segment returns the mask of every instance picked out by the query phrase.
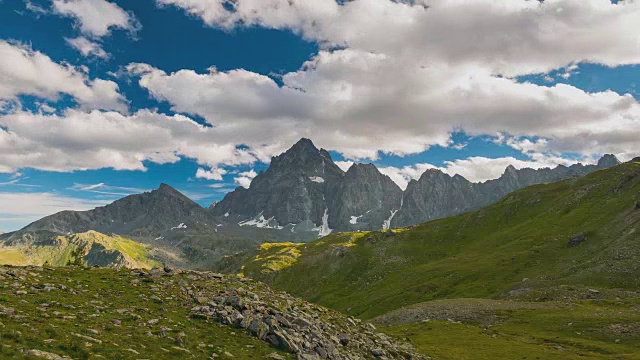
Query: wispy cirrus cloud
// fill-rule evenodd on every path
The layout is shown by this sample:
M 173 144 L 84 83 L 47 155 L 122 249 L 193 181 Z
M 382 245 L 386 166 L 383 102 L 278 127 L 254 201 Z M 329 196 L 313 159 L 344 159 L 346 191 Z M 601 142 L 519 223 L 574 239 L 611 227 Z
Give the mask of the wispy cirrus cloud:
M 70 187 L 69 186 L 69 190 L 94 193 L 98 194 L 120 196 L 125 196 L 144 192 L 149 190 L 139 188 L 118 186 L 114 186 L 103 183 L 91 184 L 79 184 L 77 183 Z

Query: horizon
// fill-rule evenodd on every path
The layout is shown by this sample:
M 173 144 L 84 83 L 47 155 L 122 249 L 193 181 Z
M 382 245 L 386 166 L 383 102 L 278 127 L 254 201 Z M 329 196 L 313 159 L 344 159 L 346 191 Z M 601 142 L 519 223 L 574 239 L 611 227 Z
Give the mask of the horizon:
M 202 208 L 207 208 L 219 202 L 221 200 L 216 200 L 210 203 L 199 201 L 191 197 L 186 193 L 177 188 L 171 184 L 160 180 L 161 182 L 153 188 L 141 190 L 136 193 L 126 194 L 121 197 L 110 200 L 106 200 L 101 204 L 96 202 L 96 206 L 82 209 L 72 209 L 74 208 L 63 209 L 56 212 L 65 211 L 83 211 L 92 210 L 98 207 L 106 206 L 123 199 L 129 196 L 158 191 L 165 185 L 178 192 L 197 204 Z M 436 168 L 438 167 L 427 168 L 419 175 L 407 181 L 415 181 L 423 174 L 429 171 L 437 171 L 451 177 L 460 176 L 473 183 L 477 184 L 501 178 L 506 172 L 508 167 L 513 167 L 517 170 L 528 169 L 534 169 L 529 167 L 522 167 L 518 168 L 510 164 L 498 177 L 475 182 L 465 178 L 464 176 L 456 173 L 448 173 L 448 168 Z M 407 183 L 403 178 L 393 177 L 393 173 L 387 174 L 376 167 L 377 170 L 389 178 L 405 192 Z M 35 217 L 33 219 L 17 228 L 4 228 L 0 227 L 0 233 L 8 233 L 20 230 L 31 223 L 40 219 Z M 346 173 L 352 166 L 357 165 L 370 164 L 375 166 L 375 164 L 367 163 L 353 162 L 347 166 L 343 163 L 340 169 Z M 559 164 L 554 167 L 539 168 L 533 170 L 548 169 L 552 169 L 560 167 L 569 167 L 575 165 L 594 165 L 592 164 L 582 164 L 580 161 L 570 165 Z M 238 185 L 236 188 L 226 193 L 223 197 L 241 187 L 248 188 L 249 186 Z M 604 154 L 600 159 L 610 156 L 612 156 L 618 160 L 615 155 L 609 154 Z M 313 140 L 306 138 L 302 138 L 298 141 L 308 140 L 313 144 Z M 0 226 L 3 226 L 2 222 L 0 222 Z M 325 149 L 319 148 L 319 151 Z M 53 215 L 54 213 L 45 215 Z
M 126 1 L 122 0 L 18 0 L 0 2 L 0 79 L 0 133 L 0 231 L 11 231 L 58 210 L 88 210 L 125 196 L 148 191 L 164 181 L 202 206 L 218 201 L 238 186 L 247 187 L 254 177 L 269 166 L 270 158 L 288 149 L 300 138 L 310 138 L 318 148 L 325 148 L 344 172 L 351 163 L 371 163 L 401 187 L 432 168 L 476 182 L 498 178 L 508 166 L 537 169 L 578 163 L 593 164 L 606 153 L 624 162 L 634 157 L 640 144 L 640 49 L 633 24 L 640 23 L 640 3 L 602 0 L 511 1 L 507 2 L 458 0 L 441 4 L 431 1 L 352 0 L 238 2 L 232 6 L 216 0 L 193 3 L 177 0 Z

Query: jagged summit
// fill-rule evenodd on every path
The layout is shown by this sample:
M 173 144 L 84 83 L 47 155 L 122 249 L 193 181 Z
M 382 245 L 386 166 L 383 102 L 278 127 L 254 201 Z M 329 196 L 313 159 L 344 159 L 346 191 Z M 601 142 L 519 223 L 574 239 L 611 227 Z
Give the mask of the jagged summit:
M 599 160 L 597 164 L 598 168 L 606 168 L 615 166 L 621 164 L 619 160 L 615 155 L 611 154 L 604 154 Z

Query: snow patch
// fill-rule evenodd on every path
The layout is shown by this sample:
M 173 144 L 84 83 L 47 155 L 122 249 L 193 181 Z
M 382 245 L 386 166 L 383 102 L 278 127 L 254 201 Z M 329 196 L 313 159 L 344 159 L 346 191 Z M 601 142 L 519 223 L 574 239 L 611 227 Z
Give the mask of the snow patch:
M 382 230 L 389 230 L 390 226 L 391 226 L 391 222 L 394 217 L 398 211 L 399 210 L 392 210 L 391 212 L 391 216 L 386 220 L 384 221 L 382 226 Z
M 401 203 L 399 209 L 391 211 L 391 215 L 388 219 L 383 222 L 382 226 L 382 230 L 389 230 L 391 226 L 391 222 L 394 217 L 399 210 L 403 207 L 404 197 L 401 198 Z
M 360 216 L 351 216 L 349 223 L 354 225 L 357 224 L 359 218 L 363 216 L 362 215 Z
M 284 227 L 278 225 L 276 220 L 275 222 L 275 217 L 270 217 L 269 219 L 265 219 L 261 212 L 259 216 L 253 219 L 248 220 L 238 223 L 238 225 L 243 226 L 251 226 L 259 228 L 264 228 L 277 229 L 282 230 Z
M 316 228 L 313 229 L 318 232 L 319 236 L 322 237 L 330 234 L 333 230 L 329 228 L 328 221 L 328 208 L 325 208 L 324 214 L 322 218 L 322 225 Z
M 314 177 L 309 177 L 309 179 L 313 182 L 319 183 L 323 183 L 325 182 L 324 178 L 316 176 L 312 176 Z
M 180 223 L 178 226 L 170 228 L 172 229 L 170 230 L 181 229 L 186 229 L 187 227 L 188 226 L 183 223 Z
M 224 217 L 228 217 L 230 214 L 231 213 L 227 212 L 224 214 Z

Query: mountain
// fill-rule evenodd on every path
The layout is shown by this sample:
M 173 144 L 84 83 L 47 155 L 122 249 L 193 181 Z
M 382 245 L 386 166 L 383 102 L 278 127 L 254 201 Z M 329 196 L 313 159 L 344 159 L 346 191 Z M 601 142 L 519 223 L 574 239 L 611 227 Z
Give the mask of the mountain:
M 614 155 L 604 155 L 596 165 L 575 164 L 569 167 L 559 166 L 553 169 L 516 169 L 512 166 L 508 167 L 500 178 L 482 183 L 472 183 L 460 175 L 450 176 L 437 169 L 428 170 L 417 180 L 412 180 L 404 192 L 387 176 L 382 174 L 373 164 L 354 164 L 345 174 L 333 161 L 329 153 L 323 149 L 317 149 L 310 139 L 301 139 L 291 149 L 272 159 L 271 164 L 267 170 L 257 175 L 248 188 L 240 187 L 225 196 L 222 201 L 212 204 L 210 210 L 218 217 L 245 227 L 254 227 L 285 230 L 309 238 L 326 235 L 334 231 L 378 230 L 410 225 L 474 210 L 496 202 L 512 191 L 535 184 L 551 182 L 578 177 L 619 164 Z
M 512 191 L 536 184 L 549 183 L 571 178 L 579 178 L 595 171 L 604 169 L 621 164 L 614 155 L 604 155 L 596 165 L 589 165 L 575 164 L 568 167 L 562 165 L 552 169 L 548 168 L 538 169 L 525 168 L 518 170 L 512 166 L 508 166 L 500 178 L 482 183 L 472 183 L 460 175 L 450 176 L 436 169 L 427 170 L 419 179 L 410 181 L 404 193 L 403 206 L 393 218 L 392 227 L 400 227 L 459 214 L 486 206 L 496 202 Z
M 109 236 L 93 231 L 65 236 L 46 231 L 40 231 L 33 233 L 25 233 L 19 238 L 15 238 L 11 241 L 0 243 L 0 264 L 19 266 L 32 265 L 40 266 L 47 264 L 54 266 L 64 266 L 70 264 L 81 264 L 92 266 L 123 268 L 144 268 L 148 269 L 161 264 L 151 259 L 149 247 L 120 236 L 113 235 Z
M 41 234 L 52 234 L 65 236 L 93 231 L 105 234 L 121 235 L 140 243 L 152 245 L 154 258 L 178 266 L 190 268 L 205 267 L 227 255 L 253 248 L 265 239 L 275 240 L 275 236 L 264 232 L 234 231 L 238 226 L 223 229 L 223 224 L 216 220 L 208 210 L 203 208 L 167 184 L 161 184 L 157 190 L 128 196 L 105 206 L 86 211 L 63 211 L 46 217 L 31 224 L 16 232 L 0 235 L 0 244 L 8 244 L 12 246 L 23 243 L 23 239 L 37 237 Z
M 618 289 L 622 292 L 640 288 L 640 234 L 637 230 L 640 225 L 640 158 L 612 168 L 592 173 L 582 178 L 532 186 L 511 193 L 497 203 L 475 211 L 392 231 L 345 233 L 334 234 L 307 244 L 263 244 L 255 255 L 242 265 L 243 275 L 265 281 L 278 289 L 363 318 L 371 318 L 405 306 L 432 300 L 456 298 L 485 298 L 496 299 L 580 297 L 588 293 L 586 289 Z
M 197 204 L 167 184 L 161 184 L 159 188 L 150 192 L 128 196 L 105 206 L 86 211 L 63 211 L 37 221 L 25 227 L 22 231 L 30 231 L 47 230 L 63 234 L 72 233 L 80 233 L 93 230 L 105 233 L 125 234 L 140 237 L 156 237 L 172 229 L 185 229 L 189 227 L 205 226 L 210 219 L 208 212 Z
M 242 226 L 252 226 L 265 228 L 280 229 L 297 233 L 313 233 L 317 237 L 336 231 L 382 228 L 385 223 L 400 206 L 402 191 L 388 176 L 381 174 L 373 164 L 358 164 L 353 166 L 345 173 L 333 161 L 327 150 L 316 148 L 311 140 L 303 138 L 284 153 L 273 158 L 268 169 L 256 176 L 248 189 L 241 187 L 230 193 L 220 202 L 212 205 L 212 211 L 217 216 L 234 219 Z

